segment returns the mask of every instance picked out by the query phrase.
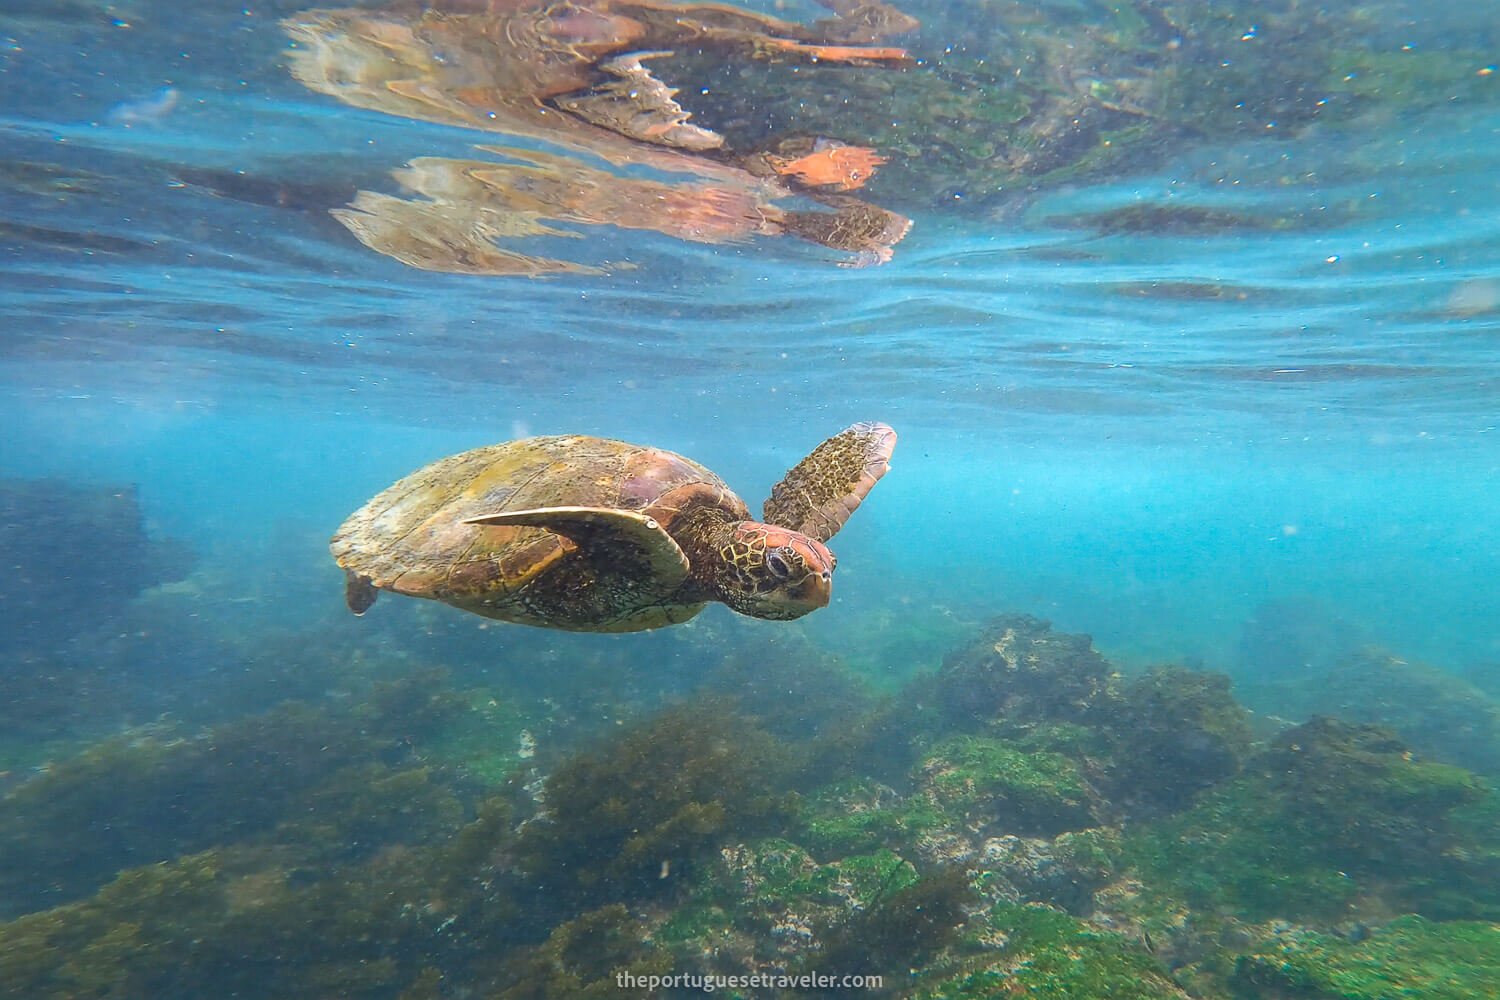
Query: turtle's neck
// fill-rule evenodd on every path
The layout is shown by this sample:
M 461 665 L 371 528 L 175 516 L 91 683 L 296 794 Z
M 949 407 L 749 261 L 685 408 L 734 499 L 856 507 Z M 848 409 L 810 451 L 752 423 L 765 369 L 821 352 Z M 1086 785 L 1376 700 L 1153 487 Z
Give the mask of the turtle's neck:
M 709 600 L 724 601 L 720 570 L 722 561 L 721 550 L 730 542 L 734 527 L 743 522 L 718 506 L 704 504 L 695 506 L 679 514 L 671 523 L 670 533 L 688 558 L 690 565 L 689 576 L 678 594 L 685 603 Z

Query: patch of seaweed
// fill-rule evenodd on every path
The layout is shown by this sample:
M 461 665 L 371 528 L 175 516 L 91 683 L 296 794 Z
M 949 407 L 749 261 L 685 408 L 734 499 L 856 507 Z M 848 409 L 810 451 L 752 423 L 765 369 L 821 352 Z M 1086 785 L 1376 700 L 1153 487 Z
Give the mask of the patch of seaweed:
M 737 712 L 733 702 L 701 698 L 672 708 L 564 761 L 546 780 L 545 815 L 525 827 L 516 846 L 520 867 L 553 899 L 610 900 L 650 894 L 672 886 L 709 849 L 729 837 L 778 829 L 796 814 L 798 798 L 785 789 L 797 763 L 792 753 L 779 741 Z

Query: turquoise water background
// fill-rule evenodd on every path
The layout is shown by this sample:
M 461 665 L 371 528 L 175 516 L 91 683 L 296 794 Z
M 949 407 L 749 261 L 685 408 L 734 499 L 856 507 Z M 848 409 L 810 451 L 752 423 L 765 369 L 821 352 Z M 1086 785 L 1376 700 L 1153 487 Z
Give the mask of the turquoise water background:
M 477 278 L 422 273 L 366 251 L 326 214 L 414 155 L 466 155 L 473 134 L 348 108 L 307 92 L 286 75 L 276 17 L 295 8 L 211 3 L 183 12 L 21 5 L 6 29 L 0 131 L 13 180 L 5 186 L 0 311 L 0 475 L 136 484 L 153 530 L 189 541 L 221 583 L 198 612 L 235 631 L 274 622 L 353 630 L 324 541 L 345 514 L 411 468 L 457 450 L 528 433 L 585 432 L 662 445 L 710 465 L 756 506 L 782 472 L 821 439 L 856 419 L 884 419 L 901 433 L 892 471 L 836 541 L 840 564 L 833 606 L 792 626 L 735 621 L 717 607 L 703 621 L 737 636 L 790 627 L 874 670 L 903 674 L 937 662 L 959 625 L 999 609 L 1026 610 L 1087 633 L 1124 665 L 1183 659 L 1232 668 L 1244 626 L 1268 600 L 1336 619 L 1401 655 L 1467 671 L 1500 663 L 1500 414 L 1500 99 L 1392 110 L 1384 121 L 1264 139 L 1202 137 L 1152 165 L 1103 181 L 1043 191 L 1001 212 L 932 204 L 885 267 L 845 270 L 823 249 L 779 239 L 708 248 L 632 231 L 590 231 L 590 253 L 632 265 L 605 277 Z M 1236 214 L 1248 223 L 1111 234 L 1099 219 L 1128 206 L 1205 207 Z M 243 178 L 239 201 L 184 179 L 196 170 Z M 160 118 L 122 121 L 169 88 L 180 97 Z M 554 635 L 551 645 L 647 641 Z M 1437 40 L 1453 27 L 1437 20 L 1420 29 Z M 394 599 L 371 614 L 408 614 Z M 452 612 L 456 632 L 480 627 Z

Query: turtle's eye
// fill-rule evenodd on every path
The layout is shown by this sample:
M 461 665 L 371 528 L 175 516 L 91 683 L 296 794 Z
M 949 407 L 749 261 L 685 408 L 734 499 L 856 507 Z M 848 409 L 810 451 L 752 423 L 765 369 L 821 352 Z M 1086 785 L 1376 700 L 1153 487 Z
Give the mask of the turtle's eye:
M 779 579 L 785 579 L 791 574 L 792 568 L 788 558 L 789 552 L 787 547 L 770 550 L 767 554 L 765 560 L 768 570 Z

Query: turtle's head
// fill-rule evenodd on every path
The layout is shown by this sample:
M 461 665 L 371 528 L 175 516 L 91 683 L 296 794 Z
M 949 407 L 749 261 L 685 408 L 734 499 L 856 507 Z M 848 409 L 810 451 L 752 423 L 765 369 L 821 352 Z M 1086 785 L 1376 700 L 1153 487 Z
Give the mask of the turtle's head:
M 746 521 L 734 526 L 727 541 L 719 550 L 718 597 L 737 612 L 764 619 L 787 620 L 798 618 L 829 603 L 836 558 L 820 541 L 797 531 L 768 524 Z

